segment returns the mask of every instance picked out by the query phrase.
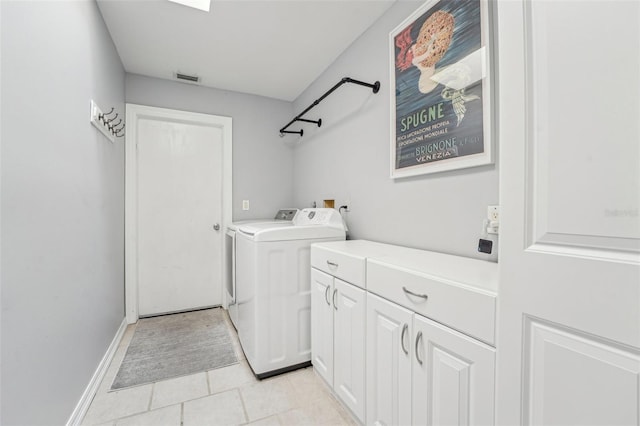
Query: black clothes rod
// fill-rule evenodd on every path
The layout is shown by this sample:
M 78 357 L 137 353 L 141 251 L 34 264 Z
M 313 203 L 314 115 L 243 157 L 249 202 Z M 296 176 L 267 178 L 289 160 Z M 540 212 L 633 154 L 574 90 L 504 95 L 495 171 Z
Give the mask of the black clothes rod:
M 303 130 L 296 131 L 286 130 L 289 126 L 298 121 L 302 122 L 313 123 L 320 127 L 322 123 L 322 119 L 312 120 L 302 118 L 307 112 L 317 105 L 339 87 L 346 83 L 352 83 L 371 88 L 374 94 L 378 92 L 380 88 L 380 84 L 379 80 L 372 84 L 360 81 L 347 77 L 341 79 L 341 80 L 303 111 L 282 128 L 280 130 L 280 135 L 284 137 L 284 134 L 298 134 L 303 137 Z

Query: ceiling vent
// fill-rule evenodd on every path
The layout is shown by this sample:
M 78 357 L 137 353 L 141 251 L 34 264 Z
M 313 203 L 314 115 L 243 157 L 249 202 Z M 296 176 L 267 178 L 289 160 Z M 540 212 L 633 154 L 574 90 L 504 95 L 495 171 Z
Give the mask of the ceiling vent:
M 185 81 L 193 83 L 199 83 L 200 78 L 198 76 L 194 76 L 180 73 L 176 73 L 175 75 L 176 79 Z

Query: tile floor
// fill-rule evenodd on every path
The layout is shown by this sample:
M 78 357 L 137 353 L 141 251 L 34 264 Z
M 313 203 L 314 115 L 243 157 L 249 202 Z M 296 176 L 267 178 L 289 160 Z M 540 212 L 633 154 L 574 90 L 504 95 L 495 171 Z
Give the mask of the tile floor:
M 117 426 L 146 425 L 152 426 L 252 425 L 358 425 L 348 411 L 334 398 L 329 389 L 310 367 L 260 381 L 253 376 L 238 342 L 236 333 L 227 317 L 236 353 L 240 362 L 231 366 L 117 391 L 109 392 L 111 386 L 135 330 L 135 325 L 129 326 L 81 425 Z

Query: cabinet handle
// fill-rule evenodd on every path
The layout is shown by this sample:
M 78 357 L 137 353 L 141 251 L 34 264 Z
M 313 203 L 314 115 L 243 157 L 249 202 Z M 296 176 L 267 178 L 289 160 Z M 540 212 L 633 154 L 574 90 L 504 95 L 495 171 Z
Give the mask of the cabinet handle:
M 419 331 L 416 337 L 415 346 L 415 355 L 416 359 L 421 366 L 423 363 L 423 362 L 419 357 L 419 345 L 420 341 L 422 338 L 422 331 Z
M 333 300 L 334 309 L 337 311 L 338 310 L 336 302 L 337 289 L 334 289 L 332 298 Z
M 418 294 L 413 292 L 409 290 L 404 286 L 402 288 L 404 292 L 410 295 L 421 298 L 428 299 L 428 295 L 426 294 Z
M 325 299 L 326 303 L 330 306 L 331 304 L 328 298 L 328 294 L 330 289 L 330 286 L 327 286 L 325 290 Z
M 340 266 L 336 263 L 332 262 L 328 260 L 325 262 L 330 266 L 337 267 Z
M 408 355 L 408 351 L 405 347 L 404 345 L 405 335 L 408 329 L 408 324 L 405 323 L 402 329 L 401 338 L 401 345 L 403 352 L 407 355 Z

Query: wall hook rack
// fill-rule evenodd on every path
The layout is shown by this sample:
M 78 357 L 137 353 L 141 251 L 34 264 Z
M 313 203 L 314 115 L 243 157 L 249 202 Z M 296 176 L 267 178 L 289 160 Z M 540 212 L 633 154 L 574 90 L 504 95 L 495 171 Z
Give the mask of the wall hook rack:
M 125 125 L 121 117 L 118 122 L 114 123 L 120 114 L 112 107 L 110 111 L 104 114 L 95 101 L 91 100 L 91 109 L 90 120 L 92 124 L 99 130 L 112 142 L 114 142 L 115 138 L 124 136 L 124 129 Z M 115 112 L 115 115 L 111 116 L 114 112 Z
M 380 86 L 379 80 L 372 84 L 364 82 L 347 77 L 341 79 L 341 80 L 303 111 L 299 114 L 286 125 L 279 130 L 281 137 L 287 134 L 298 134 L 303 137 L 303 130 L 296 131 L 286 130 L 289 126 L 298 121 L 316 124 L 319 128 L 322 124 L 322 119 L 312 120 L 302 118 L 304 115 L 328 96 L 345 83 L 351 83 L 371 88 L 374 94 L 379 92 Z

